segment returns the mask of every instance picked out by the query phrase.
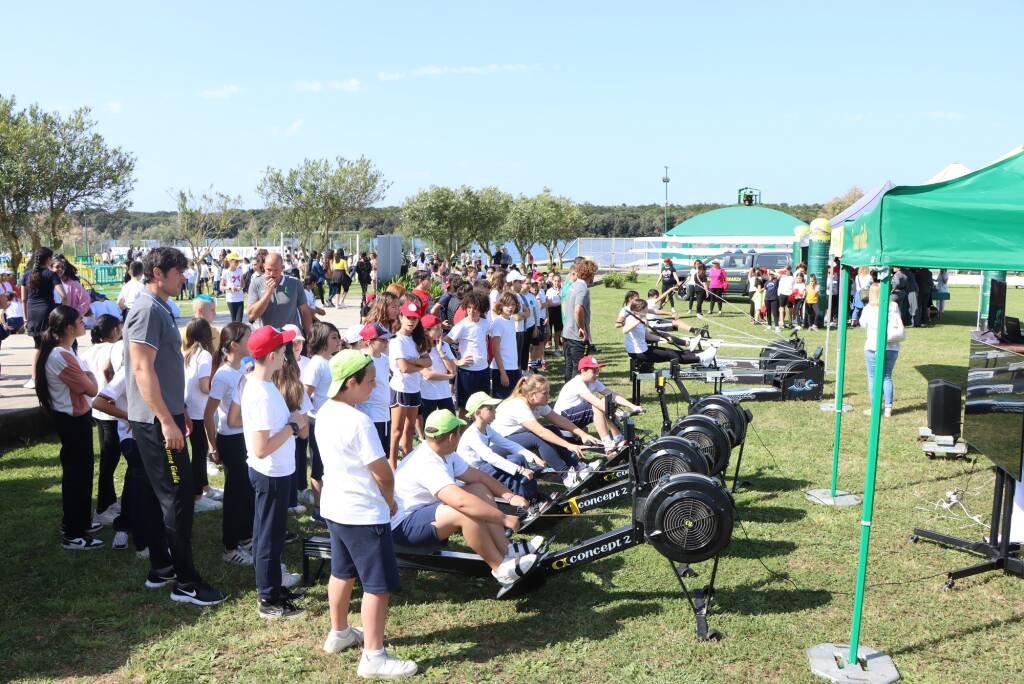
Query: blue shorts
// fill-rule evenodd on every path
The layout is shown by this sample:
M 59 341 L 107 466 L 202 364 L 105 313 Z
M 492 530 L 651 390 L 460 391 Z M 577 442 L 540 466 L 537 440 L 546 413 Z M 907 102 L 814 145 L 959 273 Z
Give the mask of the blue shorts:
M 441 505 L 439 501 L 414 510 L 401 521 L 398 526 L 392 529 L 392 535 L 395 543 L 403 546 L 422 547 L 433 547 L 445 545 L 447 541 L 438 536 L 437 529 L 433 524 L 435 520 L 437 508 Z
M 418 391 L 413 393 L 399 392 L 392 389 L 390 405 L 392 407 L 399 406 L 407 408 L 416 408 L 420 407 L 422 403 L 421 395 Z
M 491 388 L 491 376 L 490 369 L 486 368 L 479 370 L 469 370 L 462 368 L 458 368 L 456 378 L 456 396 L 459 408 L 464 409 L 467 401 L 470 396 L 477 392 L 482 392 L 489 393 Z
M 396 592 L 401 588 L 397 561 L 395 557 L 390 524 L 366 525 L 350 525 L 338 523 L 328 520 L 327 525 L 330 533 L 331 549 L 331 575 L 342 580 L 358 578 L 365 593 L 383 594 Z
M 588 402 L 582 401 L 574 406 L 560 412 L 560 415 L 570 421 L 578 428 L 585 428 L 593 422 L 593 417 L 594 407 Z
M 451 397 L 433 400 L 429 399 L 421 399 L 420 414 L 423 416 L 429 416 L 434 410 L 447 409 L 455 413 L 455 406 Z

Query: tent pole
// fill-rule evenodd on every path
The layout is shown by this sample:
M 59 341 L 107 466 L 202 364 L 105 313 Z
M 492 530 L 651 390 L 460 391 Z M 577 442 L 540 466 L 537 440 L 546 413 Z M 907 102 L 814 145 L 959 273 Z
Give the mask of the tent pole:
M 856 664 L 859 645 L 873 511 L 877 462 L 882 410 L 884 368 L 891 289 L 891 274 L 886 272 L 880 280 L 879 308 L 877 318 L 876 357 L 872 396 L 872 404 L 870 424 L 861 529 L 861 538 L 851 636 L 847 662 L 850 666 Z
M 831 477 L 831 495 L 834 499 L 837 494 L 837 481 L 839 461 L 841 426 L 842 422 L 845 376 L 845 367 L 847 336 L 847 319 L 844 314 L 839 322 L 837 346 L 837 359 L 835 395 L 835 421 L 832 470 Z M 839 303 L 841 307 L 849 298 L 849 280 L 840 266 L 840 279 Z

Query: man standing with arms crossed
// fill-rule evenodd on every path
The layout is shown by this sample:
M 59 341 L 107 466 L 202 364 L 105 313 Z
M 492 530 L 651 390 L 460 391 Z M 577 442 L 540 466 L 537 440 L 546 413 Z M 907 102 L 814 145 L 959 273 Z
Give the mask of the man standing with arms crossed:
M 578 362 L 585 356 L 589 354 L 592 341 L 590 330 L 591 313 L 589 287 L 592 283 L 597 267 L 592 260 L 585 260 L 576 265 L 576 278 L 569 287 L 563 297 L 563 306 L 564 320 L 562 334 L 565 358 L 565 380 L 568 381 L 578 373 Z
M 184 393 L 185 383 L 181 339 L 167 300 L 178 295 L 185 281 L 183 273 L 188 265 L 184 255 L 174 247 L 157 247 L 147 253 L 143 260 L 145 287 L 133 304 L 124 327 L 128 415 L 144 469 L 162 513 L 165 539 L 157 532 L 156 539 L 148 539 L 152 568 L 146 582 L 147 588 L 157 588 L 175 582 L 170 597 L 174 601 L 206 606 L 224 602 L 225 595 L 204 582 L 194 567 L 191 540 L 194 504 L 191 466 L 184 439 L 190 422 L 185 415 Z M 170 550 L 169 566 L 152 559 L 152 555 L 165 555 Z

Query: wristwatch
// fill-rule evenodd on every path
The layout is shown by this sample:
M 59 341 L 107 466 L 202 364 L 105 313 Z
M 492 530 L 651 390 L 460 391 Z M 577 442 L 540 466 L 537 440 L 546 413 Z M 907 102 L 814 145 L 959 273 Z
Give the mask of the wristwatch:
M 298 436 L 300 430 L 299 425 L 295 422 L 289 422 L 288 424 L 291 428 L 294 436 Z

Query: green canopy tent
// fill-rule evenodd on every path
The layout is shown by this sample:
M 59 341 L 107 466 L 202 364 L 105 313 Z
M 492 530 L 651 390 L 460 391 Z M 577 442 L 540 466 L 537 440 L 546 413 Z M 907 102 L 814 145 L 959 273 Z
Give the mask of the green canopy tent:
M 1000 270 L 1020 270 L 1024 265 L 1024 153 L 1020 153 L 956 179 L 924 186 L 897 186 L 888 191 L 873 210 L 844 225 L 841 243 L 836 251 L 845 265 L 879 268 L 881 300 L 888 303 L 891 291 L 890 266 Z M 861 539 L 850 645 L 821 644 L 808 650 L 813 672 L 837 681 L 895 681 L 899 676 L 890 658 L 859 645 L 871 529 L 882 407 L 883 363 L 875 364 L 861 528 Z M 877 349 L 885 349 L 888 324 L 888 306 L 879 307 Z M 848 296 L 847 279 L 843 278 L 841 298 Z M 829 660 L 839 653 L 846 657 L 829 665 Z M 839 378 L 845 375 L 845 363 L 838 367 Z M 840 440 L 838 420 L 834 440 Z M 845 327 L 845 316 L 840 316 L 840 325 Z

